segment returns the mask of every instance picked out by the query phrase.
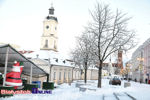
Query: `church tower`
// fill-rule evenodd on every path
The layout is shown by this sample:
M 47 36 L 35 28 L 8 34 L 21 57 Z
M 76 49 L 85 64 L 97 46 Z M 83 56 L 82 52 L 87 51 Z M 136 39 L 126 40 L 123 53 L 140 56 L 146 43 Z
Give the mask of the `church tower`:
M 57 51 L 57 45 L 58 41 L 57 32 L 57 28 L 58 22 L 57 17 L 54 16 L 54 9 L 51 5 L 51 8 L 49 10 L 49 14 L 48 15 L 43 22 L 43 33 L 41 37 L 41 43 L 40 50 L 50 50 Z
M 118 67 L 122 69 L 123 67 L 123 55 L 122 57 L 123 50 L 122 52 L 121 47 L 118 51 Z

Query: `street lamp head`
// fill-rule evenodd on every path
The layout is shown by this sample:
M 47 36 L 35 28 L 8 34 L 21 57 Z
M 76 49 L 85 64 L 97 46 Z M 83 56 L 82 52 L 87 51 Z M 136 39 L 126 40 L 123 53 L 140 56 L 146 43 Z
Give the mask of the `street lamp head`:
M 144 58 L 138 57 L 137 60 L 140 61 L 144 61 Z

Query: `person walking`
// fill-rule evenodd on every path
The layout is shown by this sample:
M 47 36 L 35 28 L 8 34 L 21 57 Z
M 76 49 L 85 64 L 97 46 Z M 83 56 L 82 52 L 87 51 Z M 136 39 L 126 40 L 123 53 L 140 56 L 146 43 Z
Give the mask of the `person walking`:
M 136 78 L 135 77 L 135 82 L 137 82 Z
M 145 82 L 147 85 L 147 81 L 148 81 L 146 77 Z

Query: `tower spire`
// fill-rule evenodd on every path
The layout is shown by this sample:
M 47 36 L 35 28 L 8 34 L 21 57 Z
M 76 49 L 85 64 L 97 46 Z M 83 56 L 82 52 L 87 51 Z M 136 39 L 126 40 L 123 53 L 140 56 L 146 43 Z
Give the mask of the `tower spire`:
M 54 15 L 54 10 L 53 3 L 51 3 L 51 8 L 49 8 L 49 13 L 50 15 Z
M 51 7 L 53 7 L 53 2 L 51 2 Z

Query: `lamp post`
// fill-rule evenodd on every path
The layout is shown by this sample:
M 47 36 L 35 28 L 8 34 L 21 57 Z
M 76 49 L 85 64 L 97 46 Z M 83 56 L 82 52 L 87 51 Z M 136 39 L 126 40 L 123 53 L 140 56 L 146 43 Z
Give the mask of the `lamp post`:
M 129 82 L 130 81 L 129 77 L 130 79 L 129 75 L 130 69 L 131 64 L 129 63 L 127 63 L 127 69 L 126 67 L 127 73 L 127 77 Z
M 144 60 L 142 51 L 141 53 L 141 57 L 138 57 L 137 60 L 140 61 L 139 67 L 140 73 L 140 84 L 142 81 L 142 74 L 143 64 L 142 64 Z

